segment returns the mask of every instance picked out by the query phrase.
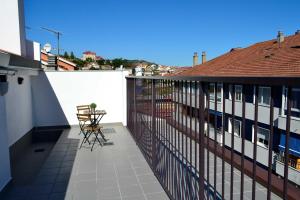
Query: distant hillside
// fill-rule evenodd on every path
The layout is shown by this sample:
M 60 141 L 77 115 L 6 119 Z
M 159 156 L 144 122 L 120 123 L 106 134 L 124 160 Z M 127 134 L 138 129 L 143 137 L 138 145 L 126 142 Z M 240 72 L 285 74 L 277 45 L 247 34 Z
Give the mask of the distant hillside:
M 101 66 L 105 66 L 105 68 L 109 68 L 114 69 L 119 68 L 122 64 L 124 68 L 131 69 L 135 68 L 137 66 L 145 67 L 151 65 L 157 65 L 156 63 L 143 60 L 134 59 L 134 60 L 120 58 L 110 59 L 103 59 L 95 61 L 91 59 L 83 60 L 82 59 L 75 56 L 74 55 L 72 51 L 70 55 L 66 52 L 65 53 L 65 54 L 60 56 L 75 63 L 79 69 L 81 69 L 88 65 L 92 63 L 96 64 L 100 67 L 98 68 L 101 69 Z

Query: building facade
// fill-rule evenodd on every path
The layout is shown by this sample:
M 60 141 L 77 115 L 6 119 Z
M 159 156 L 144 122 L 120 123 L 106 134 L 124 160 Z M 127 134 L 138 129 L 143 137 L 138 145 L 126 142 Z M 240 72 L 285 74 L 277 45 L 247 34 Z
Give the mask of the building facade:
M 242 140 L 241 136 L 243 128 L 243 119 L 242 101 L 245 97 L 245 155 L 250 161 L 253 157 L 255 120 L 255 106 L 256 102 L 258 106 L 257 114 L 257 162 L 261 165 L 267 167 L 269 148 L 272 148 L 272 156 L 273 170 L 280 176 L 284 176 L 285 144 L 287 113 L 287 96 L 290 95 L 291 99 L 291 112 L 289 148 L 289 180 L 295 184 L 300 185 L 300 98 L 300 88 L 291 88 L 289 95 L 286 85 L 274 87 L 271 93 L 271 87 L 264 85 L 244 84 L 236 85 L 221 83 L 211 83 L 205 86 L 205 108 L 209 114 L 206 116 L 205 131 L 210 138 L 217 141 L 220 144 L 231 148 L 231 133 L 234 132 L 234 151 L 241 153 Z M 262 77 L 267 76 L 291 78 L 300 76 L 300 35 L 298 30 L 294 35 L 264 42 L 258 43 L 246 48 L 233 49 L 228 53 L 212 60 L 204 64 L 196 66 L 179 74 L 179 76 L 205 76 L 228 77 Z M 176 109 L 182 114 L 174 118 L 177 122 L 181 122 L 185 125 L 193 129 L 198 126 L 199 112 L 199 106 L 195 100 L 195 96 L 199 93 L 198 86 L 191 82 L 187 82 L 176 86 L 178 93 L 183 93 L 183 97 L 176 100 L 181 103 Z M 273 121 L 270 122 L 270 112 L 271 102 L 274 106 Z M 272 144 L 270 144 L 270 123 L 273 124 Z M 225 128 L 225 144 L 222 144 L 222 129 Z M 214 132 L 216 128 L 218 138 L 214 138 Z M 191 92 L 194 97 L 191 99 L 187 98 Z M 232 107 L 234 104 L 234 116 L 232 113 Z M 217 109 L 215 109 L 215 101 L 217 101 Z M 225 110 L 222 109 L 225 104 Z M 184 116 L 188 116 L 186 120 Z

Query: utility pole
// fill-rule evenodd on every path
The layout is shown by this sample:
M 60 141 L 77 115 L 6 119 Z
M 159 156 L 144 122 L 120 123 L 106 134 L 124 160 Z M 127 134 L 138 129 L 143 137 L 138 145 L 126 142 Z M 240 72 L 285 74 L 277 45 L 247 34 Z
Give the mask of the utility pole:
M 47 28 L 43 27 L 40 28 L 42 29 L 55 34 L 57 38 L 57 62 L 58 64 L 58 59 L 60 55 L 60 44 L 59 40 L 60 42 L 60 37 L 62 34 L 61 32 Z M 56 69 L 57 71 L 57 67 L 56 65 Z

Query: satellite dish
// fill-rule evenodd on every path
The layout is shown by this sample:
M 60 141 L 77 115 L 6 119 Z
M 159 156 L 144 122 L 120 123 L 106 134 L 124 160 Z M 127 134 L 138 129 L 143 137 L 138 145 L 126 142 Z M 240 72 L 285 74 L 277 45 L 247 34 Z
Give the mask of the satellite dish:
M 46 43 L 43 48 L 48 54 L 50 52 L 52 48 L 51 44 L 47 43 Z

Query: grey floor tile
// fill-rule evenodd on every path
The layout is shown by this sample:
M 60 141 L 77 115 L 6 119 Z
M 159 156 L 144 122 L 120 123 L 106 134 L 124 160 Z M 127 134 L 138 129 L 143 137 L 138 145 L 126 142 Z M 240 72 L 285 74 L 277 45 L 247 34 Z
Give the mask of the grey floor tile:
M 162 192 L 160 193 L 148 194 L 146 195 L 147 199 L 148 200 L 169 200 L 169 197 L 164 193 L 166 192 Z
M 138 181 L 136 177 L 134 176 L 128 176 L 124 177 L 120 177 L 118 178 L 118 182 L 120 186 L 121 187 L 129 185 L 137 185 L 138 183 Z
M 158 182 L 152 182 L 148 183 L 145 183 L 141 184 L 143 190 L 145 194 L 158 193 L 162 192 L 163 190 L 161 186 Z
M 106 199 L 115 198 L 119 198 L 121 197 L 120 194 L 119 188 L 115 187 L 111 188 L 102 188 L 98 189 L 98 195 L 99 199 Z
M 137 196 L 123 197 L 122 200 L 146 200 L 146 199 L 143 195 L 139 195 Z
M 60 183 L 55 183 L 52 190 L 53 193 L 65 193 L 67 190 L 68 186 L 68 182 L 58 182 Z
M 97 176 L 96 172 L 92 172 L 90 173 L 82 173 L 75 175 L 72 176 L 73 179 L 71 180 L 76 181 L 78 182 L 79 181 L 96 180 L 97 179 L 96 175 Z
M 30 190 L 30 194 L 33 195 L 47 195 L 51 193 L 53 186 L 53 184 L 48 184 L 46 185 L 42 185 L 32 186 L 32 188 Z
M 118 187 L 118 183 L 117 179 L 99 179 L 97 182 L 98 187 L 99 189 L 104 188 L 111 188 L 116 187 L 116 188 Z
M 56 180 L 56 176 L 54 175 L 47 175 L 43 176 L 39 176 L 35 179 L 34 184 L 35 185 L 41 185 L 54 183 Z
M 147 183 L 158 182 L 156 178 L 153 174 L 145 174 L 137 176 L 138 179 L 140 183 Z
M 148 167 L 139 167 L 134 169 L 134 170 L 137 175 L 152 174 L 153 174 L 153 173 L 150 167 L 146 166 Z
M 129 185 L 121 187 L 120 187 L 122 199 L 124 197 L 139 196 L 143 195 L 143 192 L 140 186 L 141 185 Z
M 66 195 L 65 193 L 54 193 L 50 195 L 49 196 L 49 200 L 64 200 Z
M 26 199 L 28 200 L 48 200 L 49 199 L 49 195 L 31 195 L 31 196 Z

